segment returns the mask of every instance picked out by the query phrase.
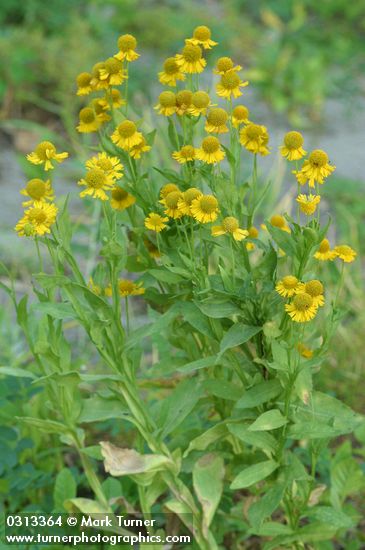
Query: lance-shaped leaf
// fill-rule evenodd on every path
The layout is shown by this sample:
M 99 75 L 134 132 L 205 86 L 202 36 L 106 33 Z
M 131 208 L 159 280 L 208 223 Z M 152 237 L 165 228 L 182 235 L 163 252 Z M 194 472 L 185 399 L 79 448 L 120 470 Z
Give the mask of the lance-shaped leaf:
M 264 479 L 270 475 L 274 471 L 278 468 L 279 464 L 273 460 L 268 460 L 248 467 L 240 472 L 235 478 L 232 483 L 230 487 L 232 489 L 239 489 L 248 487 Z
M 248 431 L 266 431 L 276 429 L 286 424 L 287 420 L 281 413 L 278 409 L 272 409 L 262 414 L 256 419 L 254 423 L 249 426 Z
M 193 484 L 195 492 L 202 507 L 205 525 L 209 528 L 221 498 L 223 489 L 224 467 L 223 458 L 217 454 L 209 453 L 200 458 L 195 464 L 193 470 Z
M 169 458 L 163 455 L 151 454 L 143 455 L 132 449 L 124 448 L 119 448 L 108 442 L 100 442 L 101 450 L 104 460 L 105 471 L 114 476 L 119 476 L 137 474 L 147 472 L 163 470 L 167 464 L 171 464 Z

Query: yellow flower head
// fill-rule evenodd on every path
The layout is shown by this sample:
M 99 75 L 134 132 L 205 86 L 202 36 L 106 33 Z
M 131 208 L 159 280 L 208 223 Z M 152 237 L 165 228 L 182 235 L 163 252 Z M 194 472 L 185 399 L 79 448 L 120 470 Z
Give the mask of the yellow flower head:
M 165 228 L 167 227 L 166 222 L 168 222 L 168 217 L 163 217 L 157 213 L 151 212 L 145 219 L 145 220 L 144 224 L 146 228 L 159 233 L 160 232 Z
M 39 202 L 52 202 L 54 199 L 54 192 L 51 185 L 50 180 L 45 181 L 41 179 L 37 178 L 33 178 L 27 182 L 26 187 L 19 192 L 30 199 L 22 203 L 23 206 L 29 206 Z
M 164 213 L 168 216 L 175 219 L 179 219 L 183 215 L 181 211 L 178 207 L 179 201 L 182 195 L 180 191 L 172 191 L 166 195 L 164 199 L 160 201 L 165 207 Z
M 206 61 L 202 56 L 202 50 L 199 45 L 195 45 L 191 43 L 186 43 L 181 53 L 176 55 L 176 59 L 179 66 L 180 66 L 181 72 L 190 74 L 201 73 L 206 65 Z
M 330 245 L 329 241 L 325 237 L 321 242 L 318 250 L 314 255 L 315 258 L 322 261 L 332 260 L 336 257 L 336 253 L 335 251 L 330 249 Z
M 108 83 L 106 80 L 102 80 L 100 77 L 100 71 L 104 69 L 105 67 L 105 63 L 103 62 L 99 62 L 94 65 L 91 75 L 92 73 L 91 85 L 93 89 L 97 91 L 105 89 L 109 87 Z
M 192 38 L 186 40 L 186 43 L 190 43 L 196 45 L 203 46 L 204 49 L 210 49 L 218 44 L 218 43 L 211 40 L 211 30 L 206 26 L 199 26 L 194 29 Z
M 357 253 L 357 252 L 347 245 L 337 245 L 339 246 L 335 246 L 334 251 L 337 257 L 341 259 L 346 263 L 350 263 L 354 261 L 356 257 Z
M 275 214 L 269 220 L 271 225 L 289 233 L 291 232 L 290 228 L 287 223 L 284 217 L 280 215 Z
M 101 122 L 98 118 L 93 108 L 89 107 L 84 107 L 79 113 L 79 124 L 76 129 L 81 133 L 89 133 L 96 132 L 100 126 Z
M 205 126 L 205 130 L 210 133 L 224 133 L 229 131 L 227 124 L 228 118 L 228 113 L 224 109 L 220 108 L 214 108 L 209 111 L 207 117 L 206 125 Z
M 120 297 L 126 297 L 134 295 L 141 295 L 145 293 L 145 289 L 143 288 L 142 283 L 135 283 L 132 281 L 125 279 L 119 279 L 118 284 L 118 289 Z M 110 284 L 109 286 L 105 288 L 105 294 L 108 296 L 112 296 L 112 288 Z
M 291 297 L 302 289 L 300 281 L 296 277 L 292 275 L 286 276 L 277 283 L 275 287 L 276 291 L 283 297 Z
M 106 60 L 103 67 L 99 70 L 100 80 L 107 82 L 108 86 L 121 85 L 128 76 L 126 72 L 123 68 L 123 64 L 118 58 L 112 57 Z
M 178 151 L 173 152 L 171 157 L 181 164 L 195 160 L 196 156 L 196 152 L 195 148 L 191 145 L 185 145 Z
M 316 182 L 320 184 L 324 184 L 324 179 L 330 175 L 335 170 L 335 166 L 330 166 L 328 155 L 322 150 L 317 149 L 311 152 L 308 159 L 304 161 L 301 171 L 296 172 L 296 177 L 299 184 L 304 185 L 308 181 L 310 187 L 314 187 Z
M 205 115 L 207 111 L 208 107 L 212 106 L 208 93 L 202 91 L 198 91 L 193 93 L 191 100 L 191 104 L 188 110 L 188 113 L 194 116 L 198 116 L 202 114 Z
M 257 239 L 259 233 L 256 227 L 252 226 L 248 228 L 248 238 L 251 239 Z M 246 243 L 246 249 L 249 251 L 251 251 L 255 249 L 255 244 L 251 242 L 247 242 L 249 243 Z
M 313 357 L 313 351 L 303 343 L 299 342 L 297 345 L 297 349 L 299 353 L 303 358 L 310 359 Z
M 315 195 L 311 194 L 308 195 L 300 194 L 296 199 L 300 207 L 300 209 L 306 216 L 311 215 L 316 211 L 317 207 L 320 202 L 321 199 L 319 195 Z
M 94 98 L 87 107 L 93 109 L 94 112 L 96 116 L 96 120 L 100 123 L 103 123 L 111 120 L 111 116 L 107 113 L 108 107 L 109 106 L 105 104 L 105 102 L 103 98 Z
M 304 292 L 311 296 L 313 300 L 313 305 L 317 307 L 324 305 L 324 288 L 322 283 L 318 280 L 312 280 L 302 284 L 299 293 Z
M 68 157 L 68 152 L 57 153 L 56 148 L 51 142 L 47 141 L 43 141 L 37 145 L 35 151 L 27 155 L 27 160 L 33 164 L 39 165 L 44 164 L 45 171 L 47 171 L 54 168 L 52 161 L 61 162 Z
M 240 125 L 245 124 L 249 124 L 250 122 L 248 116 L 249 118 L 249 111 L 247 107 L 243 105 L 238 105 L 233 109 L 232 114 L 232 122 L 234 127 L 238 128 Z
M 103 108 L 104 110 L 108 110 L 111 108 L 118 108 L 126 104 L 125 100 L 122 97 L 121 93 L 118 89 L 112 88 L 111 88 L 106 91 L 106 95 L 104 97 L 99 99 L 99 103 Z
M 172 183 L 167 183 L 169 184 L 165 184 L 160 190 L 160 197 L 163 201 L 168 194 L 172 192 L 179 191 L 179 189 L 177 185 Z
M 303 137 L 301 133 L 296 131 L 289 131 L 284 137 L 284 144 L 280 148 L 282 156 L 286 158 L 290 161 L 299 160 L 306 155 L 306 151 L 304 151 L 303 146 L 304 141 Z
M 123 189 L 119 187 L 114 187 L 111 192 L 111 200 L 110 204 L 113 209 L 122 211 L 135 203 L 136 202 L 136 198 Z
M 58 209 L 53 203 L 49 204 L 45 202 L 35 202 L 29 209 L 25 211 L 23 218 L 20 219 L 15 228 L 19 236 L 32 236 L 36 235 L 41 236 L 46 233 L 50 233 L 50 228 L 55 222 L 58 210 Z
M 92 88 L 91 84 L 92 76 L 90 73 L 86 72 L 81 72 L 77 77 L 76 82 L 78 87 L 77 94 L 78 95 L 87 95 L 92 92 Z
M 269 136 L 267 130 L 265 126 L 251 123 L 246 126 L 240 131 L 240 143 L 250 152 L 264 156 L 269 154 L 269 150 L 267 146 L 269 140 Z
M 139 144 L 134 146 L 130 149 L 129 154 L 132 158 L 137 159 L 141 158 L 142 154 L 142 153 L 146 153 L 151 150 L 151 146 L 147 144 L 146 140 L 142 134 L 142 140 Z
M 191 209 L 192 201 L 202 196 L 202 194 L 200 190 L 196 188 L 190 188 L 186 190 L 186 191 L 182 193 L 180 198 L 178 202 L 178 207 L 181 212 L 185 215 L 192 216 Z
M 170 57 L 165 60 L 162 72 L 158 72 L 159 80 L 163 85 L 173 86 L 171 87 L 176 87 L 176 80 L 184 81 L 186 77 L 184 73 L 181 70 L 181 68 L 177 61 L 175 57 Z
M 125 60 L 131 62 L 137 60 L 140 55 L 135 50 L 137 46 L 137 41 L 134 36 L 128 34 L 124 34 L 126 35 L 121 35 L 118 39 L 118 45 L 119 51 L 114 57 L 119 60 Z
M 139 145 L 142 141 L 142 133 L 138 132 L 135 123 L 129 120 L 125 120 L 125 121 L 118 125 L 118 126 L 112 135 L 111 140 L 119 147 L 129 152 L 134 146 Z
M 116 180 L 123 178 L 123 172 L 122 174 L 124 168 L 117 157 L 108 156 L 105 152 L 103 152 L 87 160 L 85 164 L 88 169 L 92 169 L 96 168 L 102 170 L 106 176 L 110 176 L 111 179 Z
M 222 57 L 217 60 L 217 61 L 215 69 L 212 71 L 216 74 L 223 75 L 227 72 L 232 70 L 237 71 L 239 71 L 243 68 L 239 65 L 235 66 L 231 58 L 229 57 Z
M 196 150 L 196 155 L 197 159 L 202 161 L 208 164 L 214 164 L 224 160 L 225 154 L 221 147 L 219 140 L 216 137 L 210 136 L 204 138 L 200 148 Z
M 189 112 L 190 106 L 191 108 L 193 93 L 189 90 L 180 90 L 176 95 L 176 113 L 180 116 L 184 115 L 185 113 Z
M 173 115 L 176 111 L 176 97 L 174 93 L 170 91 L 163 91 L 159 96 L 158 104 L 154 108 L 158 110 L 159 114 L 163 114 L 165 116 L 169 116 Z
M 239 228 L 239 221 L 234 217 L 230 216 L 223 219 L 221 226 L 213 226 L 211 230 L 211 234 L 215 237 L 220 236 L 226 234 L 230 234 L 236 241 L 240 241 L 244 239 L 249 235 L 248 231 L 243 229 Z
M 318 308 L 314 305 L 313 298 L 309 294 L 305 293 L 301 293 L 296 295 L 291 303 L 285 305 L 285 309 L 293 321 L 301 323 L 309 321 L 314 318 L 317 312 Z
M 231 99 L 232 94 L 235 99 L 236 98 L 242 95 L 240 88 L 248 86 L 248 81 L 242 81 L 234 68 L 222 74 L 220 82 L 216 86 L 216 94 L 227 99 Z
M 219 207 L 217 199 L 212 195 L 201 195 L 192 201 L 191 206 L 191 214 L 198 222 L 203 223 L 207 223 L 212 222 L 216 220 L 219 212 Z
M 106 175 L 102 169 L 98 168 L 92 168 L 86 172 L 85 177 L 81 179 L 78 183 L 78 185 L 87 187 L 86 189 L 80 193 L 80 197 L 90 196 L 104 201 L 109 199 L 105 192 L 113 189 L 114 185 L 114 181 L 110 175 Z

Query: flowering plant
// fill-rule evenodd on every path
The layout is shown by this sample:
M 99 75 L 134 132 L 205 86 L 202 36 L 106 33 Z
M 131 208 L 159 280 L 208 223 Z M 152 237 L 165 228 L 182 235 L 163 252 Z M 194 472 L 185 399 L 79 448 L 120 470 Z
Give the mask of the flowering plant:
M 134 482 L 133 508 L 148 516 L 161 508 L 178 516 L 193 535 L 197 549 L 236 548 L 251 536 L 259 536 L 266 550 L 328 541 L 355 525 L 356 520 L 344 504 L 348 489 L 336 481 L 341 457 L 327 471 L 317 470 L 332 438 L 355 431 L 361 418 L 338 400 L 313 388 L 313 375 L 319 370 L 341 317 L 339 303 L 345 264 L 354 260 L 357 253 L 344 243 L 331 246 L 327 236 L 330 222 L 322 223 L 320 189 L 335 169 L 324 150 L 305 152 L 303 136 L 295 130 L 285 134 L 280 152 L 291 165 L 297 194 L 293 216 L 279 211 L 260 221 L 260 209 L 271 184 L 260 175 L 259 157 L 270 154 L 269 132 L 240 100 L 248 83 L 241 79 L 242 68 L 226 56 L 216 60 L 213 95 L 201 75 L 208 65 L 205 57 L 215 45 L 208 27 L 197 27 L 178 54 L 167 59 L 157 77 L 166 88 L 159 96 L 155 109 L 165 123 L 158 133 L 136 115 L 128 94 L 128 83 L 138 58 L 136 38 L 128 34 L 118 38 L 118 53 L 77 77 L 78 95 L 83 99 L 93 94 L 92 102 L 80 109 L 78 132 L 96 137 L 84 143 L 89 154 L 78 183 L 81 196 L 93 214 L 87 263 L 77 256 L 77 231 L 68 210 L 69 200 L 56 201 L 50 174 L 69 155 L 45 140 L 26 158 L 48 173 L 29 181 L 21 193 L 27 197 L 25 213 L 15 227 L 19 235 L 34 241 L 39 254 L 40 272 L 34 275 L 34 294 L 37 302 L 28 307 L 26 295 L 19 301 L 13 287 L 8 288 L 35 363 L 32 378 L 45 389 L 32 399 L 45 402 L 34 408 L 39 414 L 18 419 L 27 426 L 58 437 L 76 451 L 95 499 L 65 498 L 64 507 L 113 513 L 126 503 L 106 495 L 96 461 L 104 460 L 105 472 Z M 91 364 L 85 369 L 75 354 L 69 323 L 82 329 Z M 113 428 L 96 447 L 89 444 L 94 425 L 112 419 Z M 333 262 L 340 266 L 336 288 L 327 283 L 326 267 Z M 137 327 L 136 308 L 143 306 L 149 320 Z M 52 268 L 44 270 L 41 246 L 47 252 Z M 360 479 L 356 461 L 351 462 L 353 478 Z M 169 159 L 162 153 L 168 140 Z

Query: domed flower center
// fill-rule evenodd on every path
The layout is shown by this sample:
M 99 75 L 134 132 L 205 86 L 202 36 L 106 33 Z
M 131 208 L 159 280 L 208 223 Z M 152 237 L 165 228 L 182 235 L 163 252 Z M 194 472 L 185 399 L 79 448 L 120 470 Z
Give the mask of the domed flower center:
M 97 189 L 101 188 L 105 185 L 106 181 L 106 177 L 101 169 L 96 168 L 87 172 L 85 177 L 85 181 L 86 181 L 88 186 Z
M 40 208 L 33 208 L 29 214 L 28 216 L 30 223 L 41 224 L 47 221 L 47 214 Z
M 249 124 L 246 128 L 246 134 L 249 140 L 256 140 L 262 137 L 262 129 L 259 125 L 253 124 Z
M 90 74 L 86 72 L 83 72 L 79 74 L 77 78 L 77 83 L 79 87 L 86 87 L 90 85 L 91 78 L 92 78 Z
M 207 214 L 213 213 L 217 208 L 218 206 L 218 202 L 216 198 L 212 195 L 206 195 L 201 198 L 200 203 L 200 207 L 203 212 Z
M 103 62 L 99 62 L 95 64 L 92 70 L 92 74 L 95 78 L 99 78 L 100 74 L 99 73 L 101 69 L 105 69 L 105 63 Z
M 48 141 L 44 141 L 39 144 L 38 145 L 35 150 L 36 155 L 42 160 L 46 160 L 50 157 L 48 156 L 47 155 L 47 151 L 50 151 L 50 156 L 54 155 L 56 153 L 56 149 L 54 145 L 50 142 Z
M 340 245 L 336 246 L 336 252 L 341 255 L 345 256 L 349 255 L 350 257 L 353 253 L 352 248 L 347 245 Z
M 294 276 L 288 275 L 290 276 L 286 276 L 282 279 L 282 283 L 285 289 L 289 290 L 294 288 L 296 287 L 298 283 L 298 279 Z
M 310 295 L 310 296 L 315 297 L 322 295 L 324 290 L 322 283 L 318 280 L 311 280 L 305 284 L 305 292 Z
M 303 145 L 304 139 L 303 141 L 303 137 L 300 132 L 295 131 L 291 131 L 286 134 L 284 138 L 284 142 L 285 146 L 289 149 L 297 149 Z
M 202 148 L 205 153 L 214 153 L 218 151 L 220 146 L 219 140 L 213 136 L 209 136 L 209 137 L 204 138 L 202 142 Z
M 272 225 L 275 227 L 281 228 L 285 226 L 285 220 L 282 216 L 278 215 L 275 215 L 271 217 L 270 221 L 271 225 Z
M 256 228 L 252 226 L 248 229 L 249 233 L 249 237 L 252 238 L 257 238 L 259 233 L 257 229 L 258 228 Z
M 179 67 L 174 57 L 170 57 L 165 60 L 163 67 L 164 67 L 164 71 L 168 74 L 174 74 L 178 72 L 179 72 Z
M 195 156 L 195 152 L 194 147 L 190 145 L 186 145 L 181 148 L 180 153 L 181 156 L 186 159 L 192 158 Z
M 313 300 L 311 296 L 307 293 L 300 293 L 295 296 L 293 302 L 295 309 L 300 311 L 304 311 L 310 308 L 313 304 Z
M 127 191 L 123 190 L 125 189 L 118 188 L 114 188 L 116 189 L 113 189 L 111 194 L 113 199 L 117 201 L 122 201 L 126 199 L 128 195 Z
M 234 232 L 239 226 L 238 220 L 234 217 L 230 217 L 232 216 L 225 218 L 222 223 L 224 229 L 228 232 Z
M 213 109 L 208 113 L 207 120 L 208 123 L 213 125 L 214 126 L 220 126 L 224 125 L 227 121 L 228 119 L 228 115 L 226 111 L 224 109 L 220 108 L 216 108 L 214 109 Z
M 109 171 L 113 169 L 113 166 L 111 162 L 108 158 L 102 158 L 97 161 L 97 163 L 99 168 L 104 171 Z
M 118 48 L 122 51 L 134 50 L 136 48 L 137 44 L 135 37 L 129 34 L 125 34 L 125 35 L 120 36 L 118 40 Z
M 198 198 L 201 193 L 199 189 L 195 188 L 190 188 L 185 192 L 183 193 L 184 201 L 190 206 L 193 200 L 197 198 Z
M 134 134 L 137 130 L 135 123 L 131 121 L 127 120 L 118 125 L 118 132 L 122 138 L 129 138 L 134 135 Z
M 133 282 L 126 280 L 120 280 L 118 284 L 120 292 L 123 294 L 123 293 L 127 294 L 131 294 L 134 290 L 134 286 Z
M 218 71 L 221 72 L 225 72 L 231 70 L 234 66 L 232 59 L 228 57 L 222 57 L 218 59 L 216 66 Z
M 324 151 L 320 150 L 315 150 L 310 154 L 309 159 L 310 164 L 316 167 L 321 167 L 325 166 L 328 162 L 328 156 Z
M 172 192 L 179 191 L 178 186 L 172 183 L 168 183 L 161 188 L 160 193 L 161 197 L 164 198 L 170 193 Z
M 159 98 L 159 102 L 162 107 L 174 107 L 176 104 L 176 98 L 174 93 L 170 91 L 165 91 L 160 94 Z
M 188 62 L 192 63 L 200 60 L 202 56 L 202 51 L 200 47 L 196 45 L 190 44 L 186 44 L 183 49 L 182 51 L 182 55 L 184 59 Z
M 237 75 L 236 71 L 232 70 L 228 70 L 221 78 L 221 83 L 224 88 L 232 90 L 233 89 L 239 86 L 240 82 L 239 76 Z
M 234 108 L 232 113 L 235 118 L 239 120 L 245 120 L 247 119 L 249 115 L 249 111 L 248 110 L 245 106 L 239 105 Z
M 35 200 L 39 200 L 45 196 L 46 192 L 46 183 L 40 179 L 39 178 L 35 178 L 30 180 L 29 180 L 26 186 L 26 190 L 28 194 L 31 198 Z
M 177 206 L 178 202 L 181 197 L 181 193 L 178 191 L 173 191 L 166 196 L 165 200 L 167 207 L 171 209 L 175 209 Z
M 211 32 L 209 28 L 205 26 L 200 26 L 196 27 L 193 33 L 193 37 L 198 40 L 202 41 L 206 41 L 210 39 L 211 37 Z
M 323 239 L 321 243 L 320 242 L 319 251 L 322 253 L 327 253 L 330 249 L 330 244 L 328 240 L 329 239 Z
M 122 62 L 115 58 L 111 57 L 105 63 L 106 70 L 111 74 L 117 74 L 121 71 L 123 67 Z
M 192 97 L 193 95 L 191 91 L 187 90 L 182 90 L 176 94 L 176 104 L 179 106 L 190 106 L 192 101 Z
M 94 110 L 88 107 L 82 108 L 79 114 L 80 121 L 87 124 L 91 123 L 95 121 L 95 114 Z M 95 104 L 94 107 L 95 109 Z
M 198 91 L 193 94 L 192 99 L 192 103 L 195 107 L 200 108 L 206 108 L 209 104 L 210 100 L 209 96 L 206 92 L 202 91 Z

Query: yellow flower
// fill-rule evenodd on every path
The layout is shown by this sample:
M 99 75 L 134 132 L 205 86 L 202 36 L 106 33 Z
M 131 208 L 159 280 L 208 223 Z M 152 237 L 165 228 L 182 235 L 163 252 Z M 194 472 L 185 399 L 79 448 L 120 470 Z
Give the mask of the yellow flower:
M 209 136 L 204 138 L 200 148 L 196 150 L 196 158 L 208 164 L 214 164 L 219 162 L 223 160 L 225 156 L 224 152 L 221 148 L 219 140 L 215 137 Z
M 99 128 L 102 122 L 98 118 L 93 108 L 89 107 L 84 107 L 86 108 L 81 109 L 79 113 L 79 124 L 76 129 L 81 133 L 89 133 L 96 132 Z
M 182 72 L 192 74 L 201 73 L 206 65 L 206 61 L 202 56 L 202 50 L 199 45 L 195 45 L 191 43 L 187 43 L 182 50 L 182 53 L 176 55 L 176 60 Z
M 135 50 L 137 46 L 137 41 L 134 36 L 128 34 L 124 34 L 126 35 L 121 35 L 118 39 L 118 45 L 119 51 L 114 57 L 119 60 L 124 60 L 131 62 L 137 60 L 140 55 Z
M 86 189 L 80 193 L 80 197 L 84 197 L 90 195 L 91 197 L 100 199 L 104 201 L 109 199 L 105 192 L 113 189 L 114 185 L 114 181 L 110 175 L 106 175 L 102 169 L 94 168 L 87 171 L 85 177 L 81 179 L 77 184 L 81 186 L 86 186 Z
M 167 227 L 166 223 L 164 222 L 168 222 L 168 217 L 163 217 L 156 213 L 152 212 L 145 218 L 144 224 L 146 228 L 159 233 L 160 232 L 165 228 Z
M 205 126 L 205 130 L 210 133 L 224 133 L 229 131 L 229 130 L 226 124 L 228 120 L 228 113 L 224 109 L 220 108 L 214 108 L 209 111 L 207 116 L 207 120 Z
M 130 149 L 129 154 L 132 158 L 137 159 L 141 158 L 142 153 L 145 153 L 151 150 L 151 146 L 148 145 L 143 135 L 142 136 L 142 140 L 139 144 L 134 146 Z
M 167 183 L 169 184 L 165 184 L 160 190 L 160 198 L 163 199 L 170 193 L 172 192 L 179 191 L 179 189 L 177 185 L 172 183 Z
M 41 179 L 37 178 L 33 178 L 27 182 L 26 187 L 19 192 L 25 196 L 31 199 L 22 203 L 23 206 L 29 206 L 37 202 L 52 202 L 54 199 L 54 192 L 51 185 L 50 180 L 45 181 Z
M 305 283 L 301 283 L 299 292 L 297 293 L 299 294 L 303 292 L 311 296 L 313 300 L 313 305 L 317 307 L 324 305 L 324 295 L 323 297 L 324 289 L 323 284 L 318 280 L 312 280 Z
M 235 70 L 231 69 L 223 74 L 220 81 L 216 86 L 216 92 L 219 96 L 230 99 L 232 94 L 235 99 L 243 94 L 239 88 L 248 86 L 248 81 L 242 81 Z
M 251 123 L 246 126 L 240 131 L 240 143 L 250 152 L 264 156 L 270 153 L 267 147 L 269 136 L 267 130 L 265 126 Z
M 205 115 L 208 107 L 213 106 L 210 100 L 208 93 L 202 91 L 198 91 L 193 93 L 191 100 L 191 104 L 188 109 L 188 113 L 194 116 L 198 116 L 202 114 Z
M 311 194 L 308 195 L 300 194 L 296 199 L 300 206 L 300 210 L 306 215 L 311 215 L 315 212 L 317 207 L 320 202 L 321 199 L 319 195 L 315 195 Z
M 223 75 L 228 71 L 234 70 L 235 71 L 239 71 L 243 68 L 239 65 L 235 66 L 231 58 L 227 57 L 222 57 L 217 60 L 216 67 L 213 71 L 216 74 Z
M 111 192 L 111 200 L 110 204 L 113 209 L 122 211 L 135 203 L 136 202 L 136 198 L 123 189 L 119 187 L 114 187 Z
M 211 230 L 211 234 L 215 237 L 220 236 L 226 234 L 231 234 L 236 241 L 240 241 L 244 239 L 249 235 L 248 231 L 243 229 L 239 228 L 239 221 L 234 217 L 230 216 L 223 219 L 221 226 L 213 226 Z
M 192 201 L 191 206 L 191 213 L 194 218 L 198 221 L 202 223 L 207 223 L 215 221 L 217 219 L 219 211 L 218 202 L 216 198 L 212 195 L 201 195 Z
M 313 304 L 313 298 L 309 294 L 305 293 L 301 293 L 296 295 L 291 303 L 285 305 L 285 309 L 293 321 L 301 323 L 309 321 L 314 318 L 317 312 L 318 308 Z
M 87 160 L 85 164 L 88 169 L 96 168 L 102 170 L 106 176 L 110 176 L 111 179 L 116 180 L 123 178 L 123 172 L 122 174 L 124 168 L 117 157 L 108 156 L 105 152 L 102 152 L 95 156 L 94 156 Z
M 24 216 L 20 219 L 15 228 L 19 236 L 32 236 L 36 235 L 41 236 L 46 233 L 50 233 L 50 228 L 54 223 L 56 219 L 58 208 L 53 203 L 49 204 L 45 202 L 35 202 L 29 209 L 24 212 Z
M 296 131 L 289 131 L 284 137 L 284 145 L 280 146 L 282 156 L 286 158 L 290 161 L 299 160 L 306 155 L 306 151 L 304 151 L 303 146 L 304 141 L 303 137 L 301 133 Z
M 298 182 L 303 186 L 308 181 L 310 187 L 314 187 L 316 181 L 320 184 L 324 184 L 324 179 L 330 175 L 335 170 L 335 166 L 330 166 L 328 155 L 322 150 L 317 149 L 311 152 L 308 159 L 304 161 L 303 165 L 300 171 L 296 172 L 296 177 Z
M 178 207 L 182 214 L 190 216 L 192 215 L 191 211 L 191 207 L 192 201 L 202 196 L 202 194 L 200 190 L 192 187 L 183 192 L 178 202 Z
M 105 67 L 105 63 L 103 62 L 98 62 L 93 66 L 92 73 L 91 85 L 93 89 L 97 91 L 105 89 L 109 87 L 108 83 L 106 80 L 102 80 L 100 77 L 100 71 L 104 69 Z
M 250 122 L 248 116 L 249 118 L 249 111 L 247 107 L 243 105 L 238 105 L 233 109 L 232 114 L 232 123 L 234 127 L 238 128 L 240 125 L 245 124 L 249 124 Z
M 92 88 L 91 84 L 92 76 L 90 73 L 86 72 L 81 72 L 77 77 L 76 82 L 78 87 L 77 94 L 78 95 L 87 95 L 92 92 Z
M 111 140 L 119 147 L 127 151 L 129 151 L 135 146 L 139 145 L 143 140 L 142 133 L 138 132 L 135 123 L 129 120 L 125 120 L 125 121 L 118 125 L 118 126 L 112 135 Z
M 313 352 L 310 348 L 303 344 L 304 343 L 299 342 L 297 345 L 297 349 L 299 353 L 303 358 L 310 359 L 313 357 Z
M 145 293 L 145 289 L 142 287 L 143 283 L 135 283 L 132 281 L 125 279 L 119 279 L 118 284 L 118 289 L 120 297 L 126 297 L 134 295 L 141 295 Z M 112 296 L 112 288 L 110 284 L 109 286 L 105 288 L 105 296 Z
M 88 106 L 88 107 L 93 109 L 95 113 L 97 121 L 101 123 L 103 123 L 111 120 L 111 116 L 107 113 L 108 108 L 105 104 L 105 102 L 103 98 L 97 98 L 92 100 Z
M 180 90 L 176 95 L 176 113 L 180 116 L 184 115 L 187 111 L 188 113 L 190 106 L 191 108 L 193 94 L 190 90 Z
M 27 155 L 27 160 L 32 163 L 37 165 L 44 164 L 45 171 L 47 171 L 54 168 L 52 161 L 61 162 L 68 157 L 68 152 L 57 153 L 56 148 L 51 142 L 47 141 L 43 141 L 37 145 L 35 151 Z
M 179 210 L 178 205 L 179 200 L 182 195 L 180 191 L 174 191 L 167 194 L 164 199 L 160 201 L 165 207 L 164 213 L 168 216 L 175 219 L 179 219 L 183 215 L 181 211 Z
M 126 104 L 126 103 L 118 89 L 109 88 L 106 92 L 104 97 L 98 99 L 99 105 L 105 110 L 109 110 L 112 108 L 118 108 Z
M 248 228 L 248 238 L 252 239 L 256 239 L 258 237 L 259 233 L 257 229 L 253 226 L 252 226 Z M 246 243 L 246 249 L 249 251 L 251 251 L 255 249 L 255 244 L 251 242 L 247 242 L 249 243 Z
M 90 276 L 88 284 L 88 288 L 95 294 L 99 297 L 102 293 L 102 289 L 99 285 L 95 284 L 94 280 Z
M 162 84 L 174 87 L 176 87 L 176 80 L 184 81 L 186 77 L 184 73 L 181 70 L 180 66 L 177 62 L 175 57 L 170 57 L 165 60 L 163 68 L 163 71 L 158 73 L 159 80 Z
M 281 296 L 286 297 L 291 297 L 300 291 L 302 287 L 300 281 L 295 276 L 289 275 L 282 279 L 276 284 L 275 289 Z
M 181 164 L 183 164 L 187 162 L 195 160 L 196 156 L 196 152 L 195 148 L 191 145 L 185 145 L 178 151 L 173 152 L 171 157 Z
M 346 263 L 350 263 L 354 261 L 357 254 L 357 252 L 347 245 L 337 245 L 339 246 L 335 246 L 334 251 L 337 257 L 341 259 Z
M 205 49 L 210 49 L 218 44 L 218 43 L 211 40 L 211 30 L 206 26 L 199 26 L 194 29 L 192 38 L 186 40 L 186 42 L 196 45 L 201 45 Z
M 321 242 L 318 250 L 314 255 L 315 258 L 322 261 L 331 260 L 333 260 L 336 256 L 337 255 L 335 251 L 330 249 L 330 245 L 329 241 L 325 237 Z
M 163 114 L 165 116 L 169 116 L 173 115 L 176 111 L 176 97 L 174 93 L 170 91 L 163 91 L 159 96 L 159 100 L 158 104 L 153 108 L 158 110 L 159 114 Z
M 117 85 L 121 85 L 126 78 L 128 78 L 126 71 L 123 68 L 123 64 L 118 58 L 112 57 L 106 60 L 103 67 L 99 70 L 100 80 L 107 82 L 109 86 Z
M 280 215 L 273 215 L 269 220 L 271 225 L 289 233 L 291 232 L 290 228 L 287 223 L 284 217 Z

